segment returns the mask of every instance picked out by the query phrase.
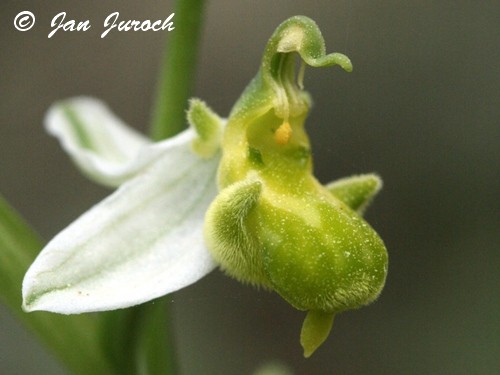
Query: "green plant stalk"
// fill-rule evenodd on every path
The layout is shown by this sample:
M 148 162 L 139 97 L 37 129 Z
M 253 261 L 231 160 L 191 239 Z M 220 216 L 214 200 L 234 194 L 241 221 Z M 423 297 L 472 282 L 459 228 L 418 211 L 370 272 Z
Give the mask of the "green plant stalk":
M 169 323 L 166 306 L 168 302 L 166 297 L 134 307 L 122 310 L 99 313 L 103 324 L 101 329 L 103 349 L 106 355 L 112 362 L 120 375 L 137 375 L 176 374 L 176 365 L 171 337 L 169 333 Z
M 81 375 L 110 374 L 117 374 L 108 360 L 103 354 L 100 344 L 100 338 L 98 333 L 99 323 L 95 316 L 89 315 L 82 315 L 66 316 L 42 312 L 36 312 L 28 314 L 22 311 L 21 306 L 22 301 L 21 290 L 22 281 L 25 273 L 44 244 L 40 238 L 8 204 L 0 195 L 0 300 L 8 306 L 13 314 L 17 318 L 29 329 L 34 332 L 43 343 L 75 374 Z
M 104 327 L 102 331 L 104 348 L 123 374 L 147 375 L 152 374 L 175 374 L 176 370 L 172 339 L 169 330 L 167 299 L 164 297 L 153 302 L 144 304 L 130 309 L 103 314 Z M 158 141 L 176 134 L 184 129 L 186 123 L 185 112 L 194 78 L 197 50 L 200 34 L 204 4 L 204 0 L 178 0 L 175 9 L 175 28 L 165 49 L 155 101 L 152 113 L 152 120 L 150 135 L 152 139 Z
M 169 320 L 167 314 L 167 298 L 160 299 L 140 306 L 140 311 L 136 320 L 136 333 L 134 343 L 135 374 L 139 375 L 172 374 L 177 373 L 176 364 L 170 332 Z M 168 347 L 171 350 L 163 350 Z
M 167 47 L 163 58 L 157 94 L 152 113 L 151 136 L 156 141 L 164 139 L 176 134 L 185 128 L 185 114 L 194 78 L 197 53 L 197 47 L 199 42 L 204 4 L 204 0 L 179 0 L 175 9 L 175 29 L 171 32 Z

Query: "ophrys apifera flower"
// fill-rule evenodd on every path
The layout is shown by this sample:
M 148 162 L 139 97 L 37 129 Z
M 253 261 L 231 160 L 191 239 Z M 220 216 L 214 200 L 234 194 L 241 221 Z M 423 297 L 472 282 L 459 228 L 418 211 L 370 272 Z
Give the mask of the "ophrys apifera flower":
M 180 289 L 198 280 L 217 265 L 229 275 L 241 281 L 275 291 L 295 308 L 308 312 L 302 328 L 301 341 L 307 357 L 328 337 L 335 314 L 365 305 L 375 300 L 383 288 L 387 271 L 387 253 L 381 238 L 360 215 L 382 184 L 376 175 L 362 175 L 340 180 L 324 186 L 313 176 L 311 147 L 303 125 L 312 103 L 302 84 L 305 66 L 319 67 L 337 65 L 349 72 L 352 68 L 349 58 L 339 53 L 326 54 L 323 39 L 316 23 L 305 17 L 292 17 L 279 26 L 267 44 L 260 69 L 231 111 L 226 123 L 202 102 L 193 100 L 187 116 L 192 128 L 171 139 L 154 144 L 125 128 L 99 103 L 86 99 L 77 99 L 55 107 L 47 118 L 48 128 L 61 139 L 63 145 L 86 174 L 105 184 L 119 187 L 117 191 L 83 215 L 51 241 L 42 252 L 27 274 L 23 288 L 26 309 L 73 313 L 121 308 L 140 303 Z M 297 55 L 302 65 L 297 75 L 295 69 Z

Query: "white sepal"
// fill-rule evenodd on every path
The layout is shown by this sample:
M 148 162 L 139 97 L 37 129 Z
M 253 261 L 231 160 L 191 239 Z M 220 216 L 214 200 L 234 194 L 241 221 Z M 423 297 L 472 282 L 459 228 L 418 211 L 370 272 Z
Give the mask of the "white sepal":
M 78 97 L 56 103 L 49 110 L 45 119 L 45 125 L 48 132 L 59 139 L 62 146 L 82 172 L 94 181 L 107 186 L 116 187 L 139 172 L 159 155 L 146 147 L 150 142 L 147 138 L 126 125 L 110 111 L 108 107 L 101 101 L 90 97 Z
M 66 314 L 117 309 L 139 304 L 178 290 L 195 282 L 215 268 L 215 264 L 204 245 L 202 229 L 205 212 L 217 193 L 215 177 L 220 155 L 207 159 L 198 158 L 190 149 L 190 144 L 195 136 L 193 130 L 188 130 L 175 137 L 150 146 L 149 152 L 162 154 L 137 176 L 123 184 L 117 191 L 85 213 L 47 244 L 26 274 L 23 284 L 23 308 L 27 311 L 44 310 Z

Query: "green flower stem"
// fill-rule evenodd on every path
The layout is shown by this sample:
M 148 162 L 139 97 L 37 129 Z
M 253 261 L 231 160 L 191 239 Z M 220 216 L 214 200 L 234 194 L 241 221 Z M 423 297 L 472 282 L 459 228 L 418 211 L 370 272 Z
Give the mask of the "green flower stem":
M 36 312 L 28 314 L 22 311 L 21 306 L 22 301 L 21 292 L 22 281 L 26 271 L 40 250 L 43 246 L 43 242 L 40 238 L 0 196 L 0 300 L 8 306 L 15 317 L 36 334 L 47 347 L 60 358 L 63 363 L 75 374 L 79 375 L 112 374 L 117 374 L 108 360 L 101 351 L 98 320 L 93 315 L 82 315 L 66 316 L 42 312 Z
M 151 138 L 157 141 L 165 139 L 182 131 L 186 125 L 185 114 L 194 78 L 197 51 L 200 35 L 204 5 L 204 0 L 178 0 L 175 10 L 175 26 L 165 50 L 156 97 L 152 114 Z M 168 334 L 168 327 L 166 299 L 162 298 L 153 304 L 142 305 L 133 309 L 133 318 L 136 328 L 133 345 L 135 368 L 136 374 L 175 374 L 175 361 L 171 343 Z
M 151 129 L 151 135 L 154 140 L 161 140 L 169 137 L 183 130 L 186 124 L 185 115 L 192 85 L 194 78 L 198 43 L 200 35 L 204 2 L 203 0 L 179 0 L 175 9 L 175 29 L 171 32 L 163 60 L 156 100 L 154 105 Z
M 115 367 L 120 375 L 140 375 L 175 374 L 175 359 L 171 350 L 172 346 L 169 340 L 167 321 L 166 306 L 169 301 L 164 298 L 128 309 L 104 312 L 100 314 L 103 325 L 101 330 L 103 347 L 107 356 L 113 360 Z
M 136 334 L 134 342 L 135 375 L 174 374 L 177 372 L 175 357 L 173 349 L 172 341 L 167 310 L 168 298 L 163 298 L 140 306 L 136 321 Z M 171 350 L 164 350 L 166 348 Z
M 100 313 L 103 325 L 101 330 L 103 349 L 121 375 L 135 375 L 176 374 L 174 355 L 168 329 L 168 319 L 166 306 L 168 301 L 165 297 L 158 300 L 127 309 Z

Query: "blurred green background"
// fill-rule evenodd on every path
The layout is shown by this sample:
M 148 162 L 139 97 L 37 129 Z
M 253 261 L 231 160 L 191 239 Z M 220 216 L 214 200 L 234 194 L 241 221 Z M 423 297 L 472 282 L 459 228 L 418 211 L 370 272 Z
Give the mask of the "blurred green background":
M 385 241 L 391 258 L 387 285 L 379 300 L 373 306 L 338 316 L 330 338 L 310 360 L 303 359 L 298 339 L 303 313 L 294 310 L 274 294 L 239 284 L 216 271 L 195 285 L 170 296 L 181 375 L 249 374 L 264 361 L 277 359 L 289 365 L 298 374 L 498 374 L 500 370 L 500 259 L 499 244 L 500 142 L 499 1 L 347 1 L 239 1 L 208 1 L 194 95 L 204 99 L 219 113 L 226 116 L 237 97 L 256 72 L 265 43 L 277 25 L 290 16 L 302 13 L 316 20 L 326 40 L 327 51 L 347 53 L 355 67 L 350 75 L 337 68 L 306 69 L 305 85 L 316 103 L 307 122 L 314 149 L 316 174 L 323 183 L 350 174 L 377 171 L 383 178 L 386 186 L 366 215 Z M 54 140 L 45 134 L 41 125 L 46 109 L 56 100 L 82 94 L 100 97 L 124 120 L 140 130 L 146 132 L 163 42 L 170 34 L 158 32 L 112 33 L 101 40 L 105 16 L 119 10 L 122 19 L 165 19 L 173 10 L 173 1 L 1 1 L 0 6 L 0 192 L 48 239 L 110 192 L 87 181 L 75 169 Z M 0 307 L 0 374 L 65 374 L 64 370 L 13 318 L 5 308 Z M 86 32 L 59 32 L 49 40 L 50 20 L 62 10 L 75 20 L 91 20 L 92 28 Z M 31 31 L 19 32 L 13 26 L 14 15 L 29 9 L 37 16 L 37 24 Z

